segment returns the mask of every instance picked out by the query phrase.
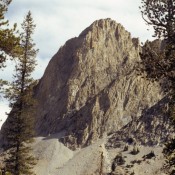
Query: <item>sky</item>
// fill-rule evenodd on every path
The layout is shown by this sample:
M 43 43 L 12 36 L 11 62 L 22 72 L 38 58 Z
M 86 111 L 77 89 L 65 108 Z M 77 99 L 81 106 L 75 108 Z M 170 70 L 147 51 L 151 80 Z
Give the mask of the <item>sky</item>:
M 59 47 L 63 45 L 69 39 L 77 36 L 87 27 L 96 20 L 106 18 L 110 18 L 123 25 L 126 30 L 130 32 L 132 37 L 136 37 L 140 39 L 141 42 L 145 42 L 147 39 L 151 40 L 153 32 L 151 28 L 147 26 L 141 16 L 139 8 L 141 4 L 141 0 L 29 0 L 12 0 L 5 18 L 9 19 L 10 24 L 17 23 L 19 29 L 20 25 L 23 21 L 24 17 L 28 12 L 30 10 L 32 14 L 36 28 L 33 37 L 36 46 L 39 50 L 37 57 L 38 64 L 35 71 L 33 75 L 35 79 L 41 78 L 48 63 L 54 54 L 58 51 Z M 0 99 L 0 128 L 6 117 L 5 112 L 9 112 L 8 103 L 5 99 Z M 8 62 L 7 67 L 4 71 L 0 71 L 0 77 L 5 79 L 12 80 L 12 72 L 14 68 L 13 62 Z

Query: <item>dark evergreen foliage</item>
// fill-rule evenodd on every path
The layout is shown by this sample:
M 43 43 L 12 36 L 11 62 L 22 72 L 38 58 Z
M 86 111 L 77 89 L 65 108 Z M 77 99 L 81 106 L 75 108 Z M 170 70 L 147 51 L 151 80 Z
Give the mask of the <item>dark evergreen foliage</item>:
M 33 91 L 34 81 L 31 76 L 31 74 L 35 68 L 36 62 L 35 58 L 38 51 L 34 48 L 35 46 L 31 37 L 34 31 L 35 26 L 32 19 L 31 12 L 28 13 L 22 24 L 23 33 L 21 35 L 20 39 L 21 41 L 20 46 L 22 49 L 19 56 L 18 55 L 18 60 L 16 66 L 16 73 L 14 76 L 14 80 L 11 86 L 7 92 L 7 98 L 9 98 L 12 110 L 8 118 L 8 126 L 9 127 L 5 128 L 4 135 L 6 136 L 8 152 L 8 156 L 6 160 L 6 169 L 14 175 L 30 175 L 35 174 L 32 172 L 32 168 L 35 163 L 33 155 L 32 157 L 30 144 L 33 140 L 34 134 L 34 111 L 35 101 L 33 98 Z
M 8 58 L 12 59 L 18 55 L 21 50 L 19 43 L 20 40 L 19 35 L 17 37 L 16 25 L 16 23 L 12 29 L 8 28 L 9 24 L 8 20 L 5 20 L 4 14 L 6 13 L 8 9 L 8 5 L 10 4 L 12 0 L 0 0 L 0 69 L 4 68 L 5 67 L 5 63 L 7 59 Z M 6 85 L 7 83 L 8 82 L 1 79 L 0 80 L 0 93 L 3 89 L 3 85 Z
M 151 78 L 153 80 L 157 80 L 164 79 L 168 85 L 165 90 L 168 91 L 175 89 L 175 60 L 174 62 L 175 54 L 175 1 L 173 0 L 142 0 L 142 5 L 141 7 L 142 11 L 142 15 L 147 24 L 153 26 L 154 30 L 154 36 L 162 40 L 162 41 L 159 45 L 159 47 L 150 43 L 151 42 L 146 42 L 143 48 L 143 52 L 141 54 L 141 60 L 142 58 L 141 67 L 141 72 L 145 71 L 147 74 L 147 78 Z
M 174 157 L 175 149 L 175 139 L 172 140 L 166 144 L 164 149 L 163 152 L 166 156 L 167 158 L 166 163 L 167 161 L 166 167 L 169 169 L 171 169 L 170 175 L 174 175 L 175 173 L 175 166 L 174 168 L 175 164 L 175 155 Z
M 141 55 L 142 62 L 139 68 L 142 72 L 146 72 L 148 78 L 154 81 L 159 81 L 163 82 L 163 86 L 164 90 L 168 93 L 171 99 L 170 104 L 170 110 L 168 111 L 173 120 L 172 119 L 172 123 L 174 123 L 175 99 L 175 0 L 142 0 L 141 12 L 143 17 L 147 24 L 153 26 L 154 30 L 154 36 L 162 40 L 159 40 L 159 44 L 152 43 L 147 41 L 144 47 L 143 46 L 143 51 Z M 167 143 L 165 148 L 164 153 L 167 159 L 167 165 L 169 168 L 171 175 L 175 174 L 175 155 L 174 157 L 175 149 L 175 142 L 174 138 L 171 142 Z
M 4 67 L 6 65 L 4 64 L 7 58 L 7 55 L 11 57 L 11 58 L 17 56 L 17 55 L 20 51 L 19 42 L 20 39 L 19 36 L 16 36 L 16 24 L 13 25 L 15 26 L 11 29 L 9 29 L 8 24 L 9 26 L 9 21 L 7 20 L 5 20 L 4 14 L 7 12 L 8 6 L 11 2 L 13 0 L 0 0 L 0 68 Z

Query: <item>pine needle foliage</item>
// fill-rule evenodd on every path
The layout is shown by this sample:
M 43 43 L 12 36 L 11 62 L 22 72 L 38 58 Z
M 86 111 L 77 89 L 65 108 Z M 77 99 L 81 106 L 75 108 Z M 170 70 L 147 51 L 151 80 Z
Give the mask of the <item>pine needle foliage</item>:
M 0 0 L 0 70 L 2 71 L 5 66 L 6 68 L 6 64 L 7 59 L 14 59 L 20 53 L 21 49 L 19 44 L 20 40 L 20 38 L 16 29 L 17 25 L 15 23 L 14 26 L 11 28 L 9 28 L 9 21 L 5 19 L 5 16 L 4 16 L 8 9 L 8 7 L 10 4 L 12 0 Z M 3 90 L 4 92 L 3 86 L 8 84 L 8 82 L 1 79 L 0 80 L 0 92 L 1 94 Z
M 34 111 L 35 111 L 34 107 L 36 102 L 33 98 L 33 87 L 35 84 L 33 79 L 30 74 L 33 72 L 36 65 L 36 60 L 35 60 L 38 50 L 35 49 L 35 45 L 31 37 L 34 31 L 35 27 L 32 16 L 30 10 L 24 20 L 22 24 L 23 33 L 21 33 L 20 40 L 21 41 L 20 46 L 22 49 L 22 51 L 18 57 L 18 59 L 15 70 L 16 72 L 14 75 L 14 80 L 11 85 L 7 92 L 7 97 L 10 101 L 10 106 L 12 110 L 8 117 L 8 126 L 4 130 L 4 134 L 7 141 L 8 155 L 6 161 L 6 167 L 8 171 L 14 175 L 33 175 L 32 168 L 36 161 L 35 160 L 31 153 L 31 146 L 30 146 L 33 141 L 34 133 Z
M 166 156 L 166 162 L 165 166 L 170 172 L 169 171 L 170 175 L 174 175 L 175 173 L 175 139 L 171 140 L 170 142 L 166 143 L 165 147 L 163 151 L 163 152 Z
M 166 86 L 165 91 L 173 92 L 172 91 L 175 87 L 175 60 L 174 62 L 175 54 L 175 1 L 173 0 L 142 0 L 142 6 L 140 7 L 142 11 L 141 11 L 143 19 L 145 20 L 147 24 L 153 26 L 154 30 L 154 37 L 156 37 L 162 40 L 161 44 L 160 42 L 160 47 L 156 48 L 155 47 L 152 43 L 147 41 L 143 47 L 143 51 L 140 55 L 142 60 L 141 65 L 141 71 L 147 73 L 147 78 L 149 78 L 157 81 L 162 79 L 166 80 Z
M 168 111 L 172 119 L 172 124 L 174 124 L 175 112 L 175 54 L 175 0 L 142 0 L 141 12 L 143 18 L 147 24 L 153 26 L 154 30 L 154 36 L 161 40 L 159 40 L 159 45 L 147 41 L 143 48 L 143 52 L 139 55 L 141 55 L 141 65 L 139 69 L 147 74 L 147 78 L 154 81 L 158 81 L 163 82 L 163 89 L 169 94 L 170 100 L 169 107 L 170 105 L 169 111 Z M 168 143 L 166 145 L 164 151 L 165 156 L 167 159 L 167 165 L 171 171 L 170 174 L 173 175 L 175 174 L 175 139 L 173 139 Z
M 20 39 L 18 35 L 17 37 L 17 33 L 16 29 L 17 25 L 15 23 L 13 27 L 13 28 L 10 29 L 9 26 L 9 21 L 5 19 L 5 16 L 4 16 L 8 9 L 8 7 L 12 0 L 0 0 L 0 68 L 6 67 L 5 66 L 5 62 L 7 59 L 7 57 L 11 57 L 12 58 L 16 56 L 20 51 L 19 43 Z

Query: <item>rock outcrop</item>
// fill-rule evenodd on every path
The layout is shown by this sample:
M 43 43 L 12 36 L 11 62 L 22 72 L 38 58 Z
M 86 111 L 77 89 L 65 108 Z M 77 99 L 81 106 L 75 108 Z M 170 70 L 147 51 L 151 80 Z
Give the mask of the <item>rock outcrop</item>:
M 51 60 L 44 74 L 37 87 L 35 92 L 38 103 L 37 118 L 36 127 L 38 135 L 46 135 L 59 132 L 64 130 L 65 136 L 60 140 L 70 147 L 82 147 L 87 145 L 106 134 L 119 130 L 133 119 L 139 117 L 144 110 L 157 103 L 164 96 L 158 83 L 153 83 L 144 79 L 137 75 L 136 64 L 140 60 L 139 53 L 140 51 L 139 40 L 131 37 L 130 33 L 125 30 L 123 26 L 110 19 L 95 21 L 92 25 L 86 29 L 77 37 L 69 40 L 66 43 Z
M 128 144 L 130 144 L 139 145 L 152 146 L 159 145 L 163 146 L 166 143 L 171 139 L 175 137 L 174 131 L 174 127 L 171 123 L 173 122 L 170 119 L 168 111 L 169 106 L 168 105 L 169 100 L 168 95 L 161 100 L 157 103 L 151 107 L 143 111 L 141 117 L 137 118 L 134 119 L 118 131 L 110 134 L 106 146 L 109 148 L 114 148 L 118 147 L 118 143 L 122 141 Z
M 123 26 L 110 19 L 105 19 L 96 21 L 81 33 L 78 37 L 69 40 L 59 50 L 50 61 L 43 76 L 39 82 L 35 89 L 35 97 L 38 102 L 36 114 L 36 130 L 38 136 L 46 136 L 60 132 L 64 133 L 63 137 L 58 139 L 72 149 L 86 146 L 104 135 L 108 135 L 124 129 L 121 133 L 125 134 L 128 132 L 132 134 L 137 131 L 132 126 L 139 128 L 143 124 L 149 129 L 145 123 L 147 116 L 151 118 L 153 124 L 152 116 L 155 110 L 159 112 L 159 109 L 154 107 L 165 95 L 161 89 L 159 83 L 149 81 L 141 77 L 136 70 L 137 64 L 140 60 L 139 52 L 141 51 L 138 38 L 131 38 L 130 33 L 125 30 Z M 145 111 L 152 108 L 155 108 L 151 110 L 150 115 L 145 114 Z M 137 121 L 140 116 L 143 116 L 141 121 Z M 4 125 L 7 127 L 8 123 L 8 118 Z M 150 130 L 143 129 L 147 134 Z M 166 130 L 168 126 L 165 126 Z M 3 125 L 2 132 L 4 127 Z

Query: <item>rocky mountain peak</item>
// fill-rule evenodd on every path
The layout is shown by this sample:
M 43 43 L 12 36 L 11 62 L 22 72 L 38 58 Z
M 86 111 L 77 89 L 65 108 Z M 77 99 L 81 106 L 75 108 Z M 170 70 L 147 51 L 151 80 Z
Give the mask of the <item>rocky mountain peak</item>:
M 112 39 L 113 44 L 117 41 L 124 46 L 124 45 L 130 47 L 133 45 L 138 49 L 139 49 L 139 40 L 136 38 L 131 39 L 131 34 L 127 31 L 125 29 L 122 25 L 113 20 L 112 20 L 109 18 L 105 19 L 98 20 L 93 23 L 80 34 L 79 37 L 84 37 L 86 44 L 89 44 L 90 48 L 92 49 L 99 46 L 97 45 L 100 44 L 104 44 L 105 47 L 110 47 L 109 43 L 111 42 Z M 128 41 L 130 42 L 127 42 Z
M 38 135 L 47 135 L 62 132 L 63 136 L 60 140 L 66 145 L 72 148 L 83 147 L 90 144 L 94 141 L 106 134 L 117 131 L 123 127 L 135 118 L 141 116 L 142 112 L 158 102 L 164 96 L 158 83 L 153 83 L 138 76 L 136 69 L 136 64 L 140 59 L 139 55 L 140 49 L 138 38 L 132 38 L 130 33 L 125 30 L 123 26 L 110 19 L 103 19 L 96 21 L 81 33 L 78 37 L 68 40 L 51 59 L 42 78 L 36 87 L 35 96 L 38 101 L 36 120 L 36 128 Z

